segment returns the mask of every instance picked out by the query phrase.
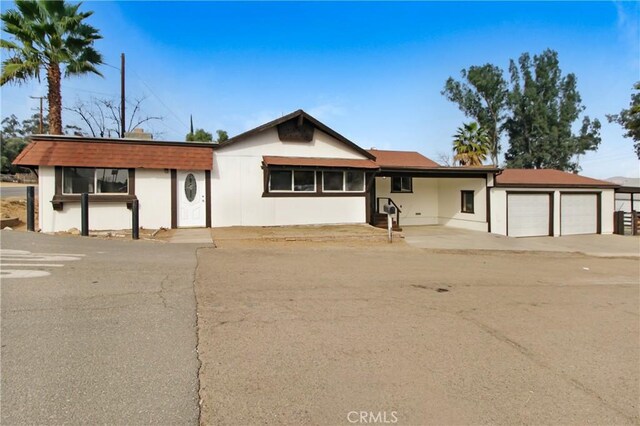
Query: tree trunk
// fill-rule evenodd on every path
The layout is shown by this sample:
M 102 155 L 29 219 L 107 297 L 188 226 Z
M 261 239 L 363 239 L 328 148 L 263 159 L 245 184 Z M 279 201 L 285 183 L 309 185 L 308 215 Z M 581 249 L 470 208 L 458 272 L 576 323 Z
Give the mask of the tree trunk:
M 62 119 L 61 114 L 62 110 L 61 101 L 61 75 L 59 63 L 51 63 L 47 71 L 48 95 L 49 112 L 48 116 L 49 124 L 49 134 L 59 135 L 63 134 L 62 129 Z
M 497 124 L 495 124 L 493 129 L 492 136 L 491 134 L 492 140 L 491 155 L 492 165 L 496 167 L 498 166 L 498 139 Z

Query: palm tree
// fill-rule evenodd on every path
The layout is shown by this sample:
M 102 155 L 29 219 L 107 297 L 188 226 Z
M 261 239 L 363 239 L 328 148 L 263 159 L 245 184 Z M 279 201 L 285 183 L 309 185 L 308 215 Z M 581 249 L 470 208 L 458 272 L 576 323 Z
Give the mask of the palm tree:
M 102 38 L 97 29 L 82 22 L 94 12 L 78 12 L 81 3 L 73 5 L 66 3 L 62 0 L 15 0 L 17 10 L 9 10 L 1 15 L 3 31 L 13 36 L 13 41 L 2 39 L 0 46 L 9 52 L 8 58 L 3 61 L 0 85 L 10 82 L 21 83 L 31 78 L 40 79 L 41 70 L 46 71 L 48 95 L 50 134 L 62 134 L 61 66 L 64 66 L 64 77 L 89 73 L 93 73 L 102 76 L 95 66 L 102 64 L 102 55 L 93 48 L 94 41 Z
M 462 166 L 481 166 L 486 158 L 490 151 L 490 138 L 487 131 L 479 126 L 475 121 L 462 126 L 457 129 L 457 133 L 454 135 L 453 148 L 455 155 L 453 160 Z

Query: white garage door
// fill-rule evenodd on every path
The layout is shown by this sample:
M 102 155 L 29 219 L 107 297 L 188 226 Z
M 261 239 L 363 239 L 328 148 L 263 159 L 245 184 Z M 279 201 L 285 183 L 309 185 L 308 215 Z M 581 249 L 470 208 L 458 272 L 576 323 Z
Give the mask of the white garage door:
M 561 222 L 560 231 L 561 235 L 592 234 L 597 233 L 598 209 L 598 199 L 596 194 L 583 194 L 575 193 L 573 194 L 561 194 Z
M 548 236 L 550 228 L 550 195 L 545 193 L 543 194 L 525 194 L 509 193 L 507 197 L 508 210 L 507 214 L 508 226 L 507 235 L 516 237 L 535 236 Z

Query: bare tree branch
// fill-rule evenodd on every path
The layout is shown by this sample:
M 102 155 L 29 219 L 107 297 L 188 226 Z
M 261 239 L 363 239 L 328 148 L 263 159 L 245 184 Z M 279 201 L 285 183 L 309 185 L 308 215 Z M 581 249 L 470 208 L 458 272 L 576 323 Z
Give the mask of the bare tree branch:
M 109 98 L 97 98 L 93 97 L 88 101 L 77 100 L 73 107 L 65 107 L 65 109 L 78 115 L 92 136 L 97 137 L 111 137 L 112 132 L 121 137 L 125 136 L 120 134 L 122 127 L 120 109 L 120 104 Z M 163 116 L 146 116 L 140 117 L 142 110 L 142 104 L 146 98 L 137 98 L 132 102 L 133 108 L 131 111 L 126 128 L 126 132 L 130 132 L 145 123 L 157 120 L 163 120 Z
M 436 161 L 440 164 L 448 167 L 453 166 L 454 161 L 453 160 L 452 155 L 444 152 L 438 152 L 436 157 L 438 161 Z

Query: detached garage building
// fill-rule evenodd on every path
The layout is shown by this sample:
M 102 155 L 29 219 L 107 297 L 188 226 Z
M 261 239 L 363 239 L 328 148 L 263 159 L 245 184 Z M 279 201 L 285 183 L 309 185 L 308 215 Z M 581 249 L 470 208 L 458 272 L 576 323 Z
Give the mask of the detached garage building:
M 575 235 L 580 234 L 611 234 L 613 230 L 614 196 L 615 184 L 561 171 L 544 169 L 506 169 L 496 176 L 494 187 L 490 188 L 491 206 L 491 232 L 514 237 Z

